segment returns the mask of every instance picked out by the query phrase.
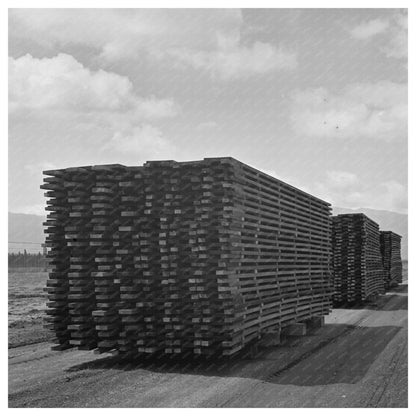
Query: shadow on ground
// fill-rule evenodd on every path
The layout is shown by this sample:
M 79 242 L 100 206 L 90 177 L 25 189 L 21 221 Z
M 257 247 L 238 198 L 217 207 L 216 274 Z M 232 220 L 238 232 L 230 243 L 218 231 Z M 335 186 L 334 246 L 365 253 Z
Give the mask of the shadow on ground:
M 389 289 L 385 295 L 381 295 L 375 302 L 368 304 L 364 305 L 363 308 L 368 309 L 378 310 L 385 311 L 389 311 L 408 310 L 408 296 L 407 298 L 408 291 L 408 287 L 407 283 L 402 285 Z
M 408 293 L 408 284 L 406 283 L 407 284 L 402 284 L 398 286 L 388 289 L 388 291 L 386 292 L 395 293 Z
M 370 367 L 401 328 L 396 326 L 383 326 L 379 327 L 352 327 L 348 336 L 342 337 L 316 352 L 311 356 L 282 371 L 277 372 L 267 379 L 268 382 L 285 385 L 289 384 L 302 386 L 325 385 L 343 383 L 356 383 L 365 376 Z
M 384 295 L 377 305 L 369 305 L 364 308 L 370 309 L 386 311 L 397 311 L 401 310 L 408 311 L 408 298 L 402 295 L 398 294 L 391 294 L 391 293 Z M 380 303 L 382 303 L 382 307 L 380 307 Z
M 153 357 L 129 360 L 112 357 L 97 359 L 71 367 L 66 371 L 70 373 L 86 370 L 94 370 L 109 369 L 121 371 L 144 370 L 159 373 L 193 374 L 208 376 L 253 378 L 277 384 L 314 385 L 323 385 L 339 383 L 356 383 L 365 375 L 370 367 L 391 340 L 401 328 L 394 326 L 370 327 L 360 327 L 338 324 L 329 324 L 319 330 L 319 342 L 315 333 L 304 338 L 288 339 L 282 347 L 265 348 L 261 350 L 256 358 L 252 359 L 242 356 L 227 360 L 223 359 L 211 360 L 195 359 L 190 356 L 181 358 Z M 312 347 L 302 354 L 295 356 L 294 349 L 300 343 L 311 343 Z M 255 367 L 259 371 L 252 371 Z

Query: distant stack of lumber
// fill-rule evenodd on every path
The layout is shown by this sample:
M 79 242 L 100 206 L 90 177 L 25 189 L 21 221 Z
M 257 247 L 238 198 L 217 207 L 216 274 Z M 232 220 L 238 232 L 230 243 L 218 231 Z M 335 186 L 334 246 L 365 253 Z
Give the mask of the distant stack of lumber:
M 401 236 L 391 231 L 380 231 L 380 239 L 382 258 L 383 262 L 383 266 L 385 270 L 385 287 L 386 289 L 397 285 L 402 282 L 402 270 L 401 247 Z
M 337 303 L 351 303 L 363 301 L 372 295 L 379 294 L 384 292 L 384 277 L 385 273 L 383 267 L 380 249 L 380 237 L 378 224 L 363 214 L 342 214 L 337 216 L 332 217 L 333 263 L 334 301 Z
M 214 158 L 191 162 L 157 161 L 133 168 L 117 165 L 93 166 L 46 171 L 45 188 L 50 213 L 45 224 L 52 268 L 48 282 L 48 326 L 55 332 L 58 349 L 73 346 L 83 349 L 112 350 L 127 354 L 140 353 L 232 355 L 268 331 L 275 331 L 293 323 L 328 314 L 331 307 L 331 229 L 329 204 L 231 158 Z

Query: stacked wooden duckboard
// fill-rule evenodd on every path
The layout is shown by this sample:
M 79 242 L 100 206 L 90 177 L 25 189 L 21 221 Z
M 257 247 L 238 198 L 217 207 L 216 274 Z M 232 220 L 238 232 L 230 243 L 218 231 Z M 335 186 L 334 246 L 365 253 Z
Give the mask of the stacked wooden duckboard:
M 312 317 L 328 314 L 331 307 L 331 228 L 329 204 L 231 158 L 212 158 L 193 162 L 154 161 L 135 168 L 118 165 L 92 166 L 46 171 L 45 188 L 50 213 L 45 224 L 52 270 L 48 282 L 48 326 L 55 332 L 58 349 L 73 346 L 83 349 L 112 350 L 127 354 L 142 353 L 232 355 L 263 334 Z
M 334 298 L 334 303 L 351 303 L 364 301 L 372 295 L 380 294 L 384 292 L 384 272 L 381 255 L 380 246 L 379 225 L 362 213 L 357 214 L 343 214 L 332 217 L 333 261 L 333 280 L 335 293 Z
M 383 266 L 385 270 L 385 287 L 386 289 L 397 285 L 402 282 L 402 270 L 401 247 L 401 236 L 391 231 L 380 231 L 380 240 Z

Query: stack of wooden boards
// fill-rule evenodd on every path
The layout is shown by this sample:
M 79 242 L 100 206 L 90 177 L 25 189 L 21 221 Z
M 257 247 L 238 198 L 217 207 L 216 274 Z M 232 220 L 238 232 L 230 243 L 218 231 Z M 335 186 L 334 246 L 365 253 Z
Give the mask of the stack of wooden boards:
M 82 349 L 113 350 L 126 354 L 139 353 L 232 355 L 263 334 L 312 317 L 328 314 L 331 307 L 331 225 L 329 204 L 231 158 L 211 158 L 193 162 L 157 161 L 134 167 L 116 165 L 92 166 L 46 171 L 45 188 L 50 213 L 45 224 L 52 270 L 47 283 L 49 327 L 55 332 L 58 348 L 76 346 Z
M 332 217 L 333 273 L 333 280 L 335 293 L 334 300 L 337 303 L 351 303 L 363 301 L 372 295 L 379 294 L 384 292 L 384 272 L 381 255 L 380 246 L 379 225 L 362 213 L 358 214 L 343 214 Z
M 395 286 L 402 282 L 402 270 L 401 247 L 401 236 L 391 231 L 380 231 L 380 240 L 383 266 L 385 270 L 385 289 Z

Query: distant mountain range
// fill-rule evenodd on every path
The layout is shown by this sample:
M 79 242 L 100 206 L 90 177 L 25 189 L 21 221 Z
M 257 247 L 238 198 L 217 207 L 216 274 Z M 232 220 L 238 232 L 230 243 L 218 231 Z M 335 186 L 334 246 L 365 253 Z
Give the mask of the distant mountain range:
M 25 249 L 29 252 L 35 252 L 42 251 L 41 245 L 44 241 L 43 223 L 46 217 L 35 215 L 9 213 L 9 228 L 8 232 L 9 246 L 9 252 L 17 252 Z M 381 230 L 390 230 L 402 235 L 402 259 L 408 259 L 408 215 L 394 212 L 362 208 L 353 210 L 345 208 L 333 207 L 333 214 L 361 212 L 365 214 L 379 224 Z

